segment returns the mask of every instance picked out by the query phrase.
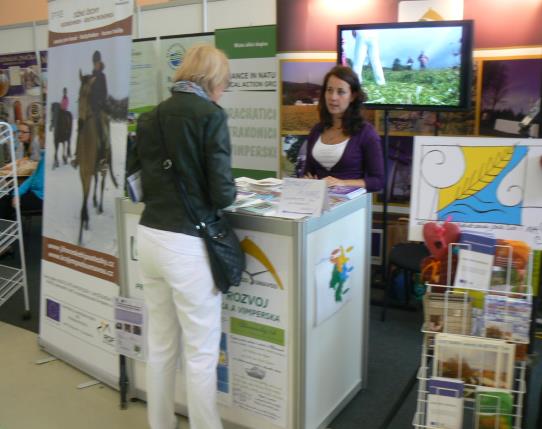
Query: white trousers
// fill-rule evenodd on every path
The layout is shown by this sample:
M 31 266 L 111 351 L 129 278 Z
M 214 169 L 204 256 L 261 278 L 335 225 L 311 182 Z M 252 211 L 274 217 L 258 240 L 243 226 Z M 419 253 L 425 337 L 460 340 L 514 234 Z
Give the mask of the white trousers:
M 368 53 L 370 57 L 370 61 L 375 81 L 379 85 L 384 85 L 386 82 L 380 58 L 378 31 L 376 30 L 358 30 L 356 33 L 353 64 L 354 62 L 354 70 L 358 75 L 361 83 L 362 81 L 362 69 Z
M 191 429 L 222 429 L 216 402 L 217 380 L 216 369 L 218 360 L 221 331 L 221 294 L 215 289 L 204 243 L 202 238 L 154 229 L 138 225 L 138 249 L 140 272 L 148 314 L 148 355 L 146 371 L 148 418 L 151 429 L 175 429 L 177 424 L 174 412 L 174 393 L 176 364 L 181 348 L 178 340 L 182 329 L 182 350 L 184 354 L 182 361 L 185 366 L 188 411 Z

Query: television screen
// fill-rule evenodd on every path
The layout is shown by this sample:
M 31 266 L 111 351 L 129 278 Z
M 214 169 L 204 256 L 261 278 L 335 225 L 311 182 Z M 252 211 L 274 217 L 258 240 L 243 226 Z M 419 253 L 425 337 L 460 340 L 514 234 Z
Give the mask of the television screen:
M 470 107 L 470 97 L 472 66 L 472 21 L 443 21 L 429 22 L 423 22 L 345 25 L 338 26 L 338 63 L 352 67 L 360 77 L 362 85 L 368 96 L 366 107 L 377 109 L 433 110 L 451 111 L 466 110 Z

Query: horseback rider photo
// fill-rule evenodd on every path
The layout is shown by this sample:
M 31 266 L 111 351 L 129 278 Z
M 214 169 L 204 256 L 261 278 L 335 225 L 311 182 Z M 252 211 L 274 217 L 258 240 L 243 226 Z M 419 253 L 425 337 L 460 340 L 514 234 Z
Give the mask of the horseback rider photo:
M 67 89 L 65 86 L 62 92 L 63 94 L 60 102 L 52 102 L 50 110 L 51 112 L 49 130 L 53 131 L 54 145 L 54 154 L 53 169 L 58 168 L 60 165 L 57 152 L 62 144 L 61 154 L 64 164 L 67 164 L 69 159 L 71 156 L 71 140 L 73 116 L 69 109 L 69 100 L 67 94 Z
M 94 114 L 94 118 L 100 139 L 98 147 L 98 161 L 101 167 L 106 163 L 106 158 L 109 151 L 109 139 L 105 132 L 104 119 L 106 119 L 103 115 L 108 93 L 107 90 L 107 86 L 106 77 L 103 71 L 105 67 L 104 63 L 101 60 L 101 54 L 97 49 L 93 55 L 92 59 L 93 63 L 93 70 L 92 75 L 94 78 L 90 101 L 91 108 Z
M 93 80 L 90 96 L 90 105 L 98 135 L 97 154 L 97 161 L 99 170 L 106 170 L 108 167 L 108 156 L 110 149 L 108 119 L 106 112 L 106 105 L 108 94 L 106 77 L 104 73 L 105 64 L 103 63 L 100 51 L 96 50 L 92 55 L 93 68 L 91 76 Z M 76 156 L 71 165 L 75 168 L 79 165 L 80 161 L 79 157 L 80 149 L 78 144 L 76 151 Z

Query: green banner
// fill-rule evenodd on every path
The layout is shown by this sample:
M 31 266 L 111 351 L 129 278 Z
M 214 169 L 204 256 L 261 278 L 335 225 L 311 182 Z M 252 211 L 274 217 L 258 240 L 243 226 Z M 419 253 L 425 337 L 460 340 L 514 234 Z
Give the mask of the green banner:
M 276 57 L 276 26 L 271 25 L 269 26 L 260 26 L 243 28 L 215 30 L 215 41 L 217 48 L 223 50 L 230 59 L 257 58 Z
M 231 317 L 230 322 L 230 333 L 240 335 L 283 346 L 285 345 L 285 333 L 283 329 L 275 328 L 275 327 L 258 323 Z

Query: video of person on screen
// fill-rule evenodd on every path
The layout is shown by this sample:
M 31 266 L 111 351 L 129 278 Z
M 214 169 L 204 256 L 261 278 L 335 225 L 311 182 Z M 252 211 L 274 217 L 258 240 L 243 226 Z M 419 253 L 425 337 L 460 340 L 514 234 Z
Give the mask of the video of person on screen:
M 340 62 L 344 65 L 352 67 L 361 79 L 362 85 L 368 96 L 367 104 L 454 106 L 459 105 L 461 96 L 461 74 L 462 26 L 451 27 L 413 28 L 345 29 L 340 32 Z

